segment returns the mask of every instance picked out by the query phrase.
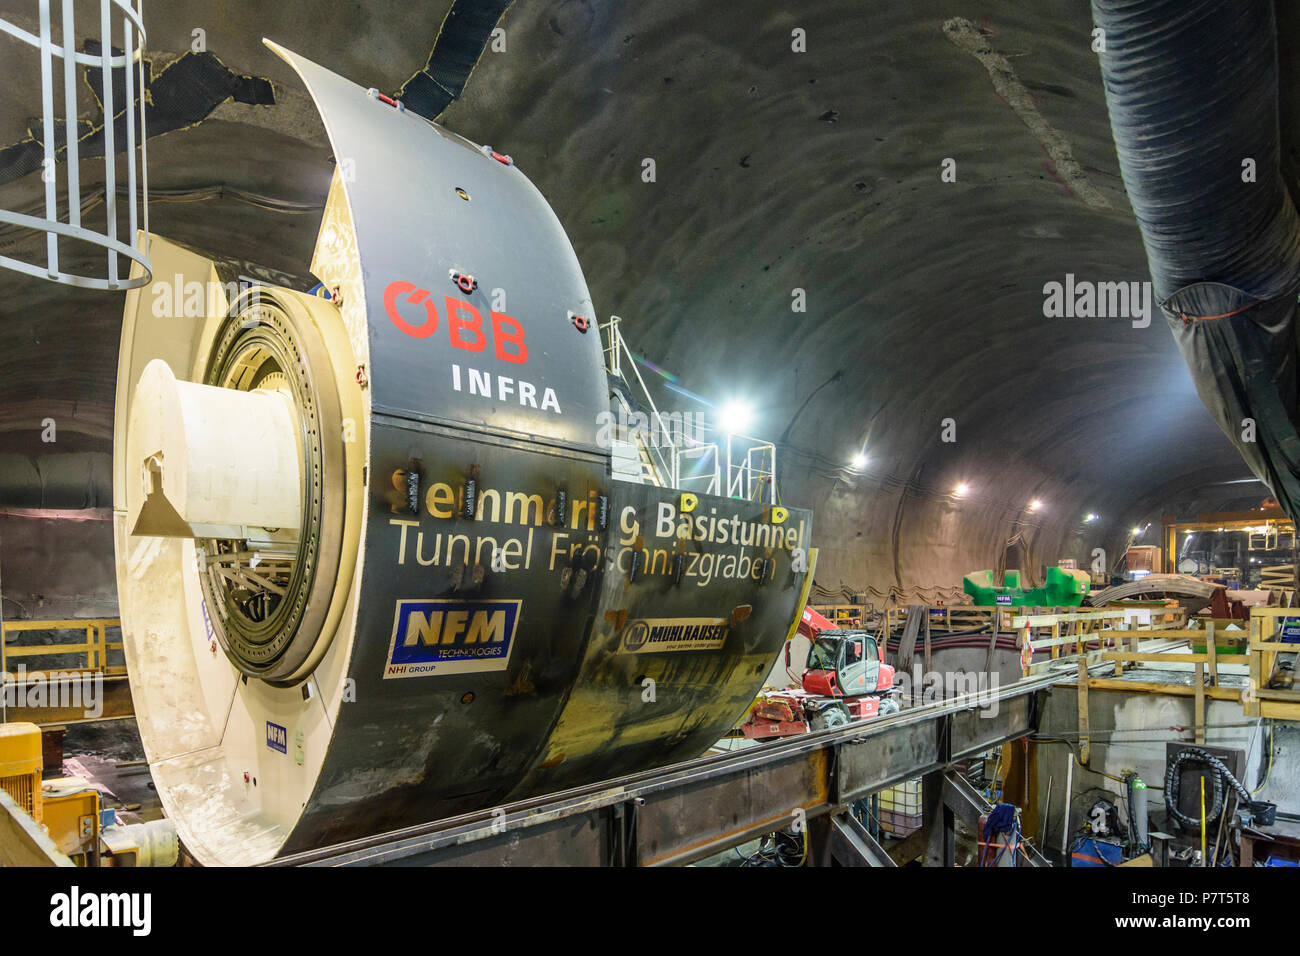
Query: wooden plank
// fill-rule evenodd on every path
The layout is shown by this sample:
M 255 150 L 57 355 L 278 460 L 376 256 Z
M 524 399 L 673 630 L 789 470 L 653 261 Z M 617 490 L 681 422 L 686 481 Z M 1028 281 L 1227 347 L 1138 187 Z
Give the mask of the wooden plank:
M 1175 684 L 1152 681 L 1118 680 L 1111 678 L 1092 677 L 1089 681 L 1092 690 L 1109 690 L 1173 696 L 1194 696 L 1197 688 L 1184 684 Z M 1206 687 L 1203 694 L 1209 699 L 1241 702 L 1241 688 L 1226 688 Z
M 1129 629 L 1113 629 L 1119 633 L 1126 633 L 1133 630 L 1149 639 L 1157 637 L 1163 640 L 1204 640 L 1209 632 L 1203 629 L 1145 628 Z M 1243 629 L 1238 631 L 1230 632 L 1218 631 L 1219 637 L 1240 638 L 1246 638 L 1249 632 Z
M 1013 610 L 1008 610 L 1009 627 L 1014 630 L 1025 626 L 1046 627 L 1062 621 L 1121 620 L 1127 620 L 1129 616 L 1138 613 L 1138 609 L 1127 611 L 1099 611 L 1072 613 L 1044 614 L 1018 614 Z M 1140 611 L 1150 610 L 1145 608 Z
M 1082 657 L 1078 661 L 1078 692 L 1077 696 L 1079 744 L 1079 762 L 1084 766 L 1088 765 L 1090 757 L 1090 750 L 1089 733 L 1090 725 L 1088 705 L 1089 699 L 1088 693 L 1089 688 L 1088 664 L 1086 659 Z
M 1198 662 L 1195 666 L 1195 720 L 1196 724 L 1195 733 L 1195 743 L 1200 744 L 1205 744 L 1205 695 L 1206 689 L 1204 681 L 1204 664 Z
M 1272 700 L 1300 702 L 1300 688 L 1293 688 L 1289 689 L 1264 687 L 1257 689 L 1256 694 L 1262 700 Z
M 2 627 L 4 632 L 17 631 L 32 631 L 70 629 L 78 630 L 93 626 L 120 627 L 120 618 L 90 618 L 88 619 L 73 619 L 4 621 Z
M 1209 663 L 1210 654 L 1173 653 L 1117 651 L 1102 652 L 1101 659 L 1109 661 L 1185 663 Z M 1239 655 L 1217 655 L 1218 663 L 1247 665 L 1251 659 L 1250 655 L 1241 654 Z
M 921 620 L 916 614 L 908 613 L 905 619 L 903 633 L 900 639 L 897 661 L 899 668 L 907 672 L 912 670 L 915 650 L 921 624 Z
M 1209 622 L 1206 628 L 1206 652 L 1208 659 L 1208 666 L 1209 680 L 1212 685 L 1218 685 L 1216 636 L 1214 622 Z
M 927 675 L 932 673 L 932 665 L 931 628 L 930 615 L 927 609 L 924 613 L 924 658 L 925 672 Z
M 1259 701 L 1255 706 L 1260 711 L 1260 715 L 1266 718 L 1293 721 L 1300 720 L 1300 703 L 1287 703 L 1275 701 Z
M 96 717 L 87 716 L 86 697 L 75 697 L 69 694 L 48 694 L 42 706 L 9 707 L 9 720 L 20 719 L 44 726 L 74 723 L 89 723 L 114 720 L 134 716 L 133 701 L 124 668 L 120 668 L 121 674 L 105 673 L 96 701 L 100 714 Z M 80 675 L 84 678 L 96 676 L 98 672 L 71 670 L 63 673 Z M 15 695 L 24 694 L 25 682 L 13 682 L 8 685 L 15 689 Z M 22 703 L 29 703 L 24 696 Z
M 1252 651 L 1249 655 L 1249 675 L 1247 689 L 1252 692 L 1247 694 L 1243 697 L 1243 715 L 1249 717 L 1260 717 L 1260 704 L 1255 693 L 1261 685 L 1262 680 L 1261 667 L 1261 655 L 1253 651 L 1261 630 L 1261 619 L 1252 616 L 1249 627 L 1249 645 Z
M 93 644 L 88 642 L 83 644 L 35 645 L 7 646 L 7 656 L 11 658 L 28 657 L 67 654 L 93 654 Z M 95 669 L 92 664 L 89 669 Z

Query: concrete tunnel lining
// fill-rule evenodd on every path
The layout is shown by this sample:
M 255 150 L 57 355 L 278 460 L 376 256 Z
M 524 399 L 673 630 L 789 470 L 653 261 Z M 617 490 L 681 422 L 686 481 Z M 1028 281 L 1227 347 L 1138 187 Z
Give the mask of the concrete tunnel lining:
M 701 411 L 737 400 L 751 405 L 763 436 L 778 438 L 782 501 L 811 511 L 819 559 L 813 597 L 827 601 L 864 593 L 871 604 L 951 601 L 968 571 L 996 565 L 1010 543 L 1020 547 L 1029 577 L 1060 560 L 1122 555 L 1135 522 L 1255 505 L 1270 492 L 1261 484 L 1237 483 L 1250 473 L 1200 401 L 1155 305 L 1150 321 L 1045 315 L 1046 285 L 1072 278 L 1143 283 L 1150 277 L 1140 233 L 1124 190 L 1086 8 L 1032 9 L 1000 0 L 976 23 L 969 8 L 950 0 L 881 5 L 826 3 L 808 11 L 762 0 L 742 27 L 731 12 L 668 0 L 620 9 L 571 3 L 506 6 L 501 22 L 519 59 L 485 52 L 438 121 L 457 134 L 506 152 L 552 206 L 582 265 L 596 317 L 619 314 L 660 407 Z M 305 275 L 340 157 L 295 76 L 256 41 L 265 33 L 362 85 L 393 93 L 423 67 L 451 3 L 413 9 L 385 0 L 348 10 L 317 2 L 275 6 L 253 32 L 198 0 L 149 11 L 155 75 L 182 58 L 200 21 L 237 90 L 150 142 L 151 230 L 188 247 L 256 265 L 257 277 L 274 286 Z M 75 509 L 106 522 L 121 304 L 0 271 L 0 534 L 0 579 L 23 607 L 46 591 L 68 608 L 112 604 L 112 544 L 104 534 L 42 534 L 54 517 L 24 512 Z M 1300 14 L 1279 10 L 1283 180 L 1295 194 L 1291 120 L 1300 114 L 1289 56 L 1300 36 Z M 0 151 L 28 135 L 21 90 L 0 90 Z M 0 180 L 0 206 L 28 205 L 41 195 L 32 175 Z M 260 831 L 238 863 L 277 853 L 288 829 Z M 818 55 L 795 54 L 788 41 L 793 28 L 807 29 Z M 62 561 L 69 539 L 107 564 Z M 598 709 L 596 693 L 568 701 L 569 715 Z M 38 421 L 58 421 L 60 441 L 41 440 Z M 943 180 L 946 160 L 955 159 L 956 181 Z

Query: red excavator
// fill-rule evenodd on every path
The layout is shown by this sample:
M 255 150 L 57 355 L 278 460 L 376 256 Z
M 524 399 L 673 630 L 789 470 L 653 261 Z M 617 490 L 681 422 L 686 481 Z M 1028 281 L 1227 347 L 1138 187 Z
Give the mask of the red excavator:
M 760 692 L 739 730 L 744 736 L 756 739 L 772 739 L 819 730 L 898 711 L 900 707 L 895 697 L 895 669 L 884 663 L 884 647 L 867 631 L 860 629 L 841 629 L 811 608 L 806 608 L 797 631 L 811 641 L 806 667 L 800 679 L 801 688 Z M 787 671 L 791 666 L 790 645 L 787 641 L 785 656 Z

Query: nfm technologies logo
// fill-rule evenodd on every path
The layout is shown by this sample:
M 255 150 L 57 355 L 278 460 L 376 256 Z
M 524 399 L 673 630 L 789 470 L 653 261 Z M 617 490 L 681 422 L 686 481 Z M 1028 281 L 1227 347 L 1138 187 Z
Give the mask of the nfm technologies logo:
M 74 884 L 67 893 L 56 893 L 51 898 L 50 926 L 57 928 L 130 928 L 134 936 L 143 937 L 151 933 L 151 894 L 146 892 L 83 892 Z
M 1050 318 L 1080 318 L 1129 319 L 1133 328 L 1145 328 L 1150 325 L 1153 301 L 1152 285 L 1149 281 L 1137 282 L 1077 280 L 1073 273 L 1067 273 L 1064 282 L 1050 281 L 1043 286 L 1043 315 Z
M 397 602 L 392 636 L 384 674 L 384 679 L 502 670 L 507 668 L 522 604 L 520 600 L 403 600 Z

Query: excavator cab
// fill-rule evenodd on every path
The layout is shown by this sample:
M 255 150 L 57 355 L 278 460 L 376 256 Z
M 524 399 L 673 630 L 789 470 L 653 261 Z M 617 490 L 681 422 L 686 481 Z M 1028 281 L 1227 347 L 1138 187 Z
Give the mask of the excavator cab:
M 892 685 L 893 669 L 883 664 L 883 651 L 872 634 L 861 630 L 837 630 L 820 632 L 812 642 L 802 683 L 807 692 L 836 697 L 850 697 L 873 693 Z
M 895 668 L 884 663 L 884 649 L 870 632 L 860 629 L 816 629 L 799 632 L 809 637 L 811 645 L 799 689 L 764 691 L 759 695 L 739 730 L 748 738 L 763 740 L 822 730 L 860 720 L 899 712 L 901 703 L 896 699 Z M 784 651 L 787 674 L 792 666 L 790 642 Z

